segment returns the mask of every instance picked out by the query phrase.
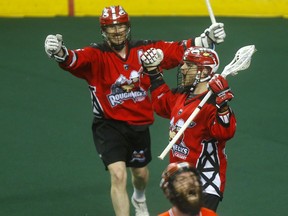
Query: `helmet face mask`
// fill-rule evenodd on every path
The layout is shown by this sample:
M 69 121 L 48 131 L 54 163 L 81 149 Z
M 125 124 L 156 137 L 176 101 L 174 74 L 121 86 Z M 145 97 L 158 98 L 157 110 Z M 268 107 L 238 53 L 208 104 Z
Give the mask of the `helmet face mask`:
M 202 188 L 201 181 L 199 175 L 197 171 L 191 164 L 186 162 L 180 163 L 172 163 L 168 165 L 167 169 L 163 172 L 161 181 L 160 186 L 165 194 L 172 204 L 177 207 L 180 211 L 184 213 L 188 213 L 192 215 L 196 215 L 199 213 L 202 203 Z
M 130 40 L 131 36 L 130 27 L 130 22 L 129 17 L 125 10 L 120 6 L 111 6 L 103 9 L 102 14 L 100 17 L 101 34 L 102 34 L 104 41 L 108 43 L 111 47 L 118 51 L 119 51 L 124 48 L 125 45 L 128 40 Z
M 199 77 L 200 74 L 199 73 L 197 65 L 194 64 L 189 62 L 184 62 L 182 66 L 179 68 L 177 77 L 179 85 L 185 87 L 189 86 L 193 86 L 196 84 L 195 82 Z
M 127 40 L 130 40 L 130 29 L 127 25 L 123 24 L 115 24 L 117 25 L 106 26 L 108 27 L 103 27 L 102 34 L 103 37 L 106 42 L 116 50 L 121 50 L 125 45 Z
M 191 88 L 189 89 L 194 90 L 197 84 L 203 82 L 210 80 L 217 70 L 219 66 L 219 58 L 217 54 L 214 50 L 206 48 L 198 47 L 191 47 L 186 50 L 183 56 L 183 64 L 178 68 L 177 79 L 177 83 L 178 87 Z
M 187 172 L 183 172 L 177 176 L 175 178 L 171 185 L 171 190 L 173 194 L 174 192 L 174 198 L 170 199 L 178 209 L 184 213 L 192 213 L 192 215 L 196 215 L 200 210 L 201 206 L 202 192 L 201 183 L 197 180 L 197 176 L 193 173 L 189 172 L 185 171 Z

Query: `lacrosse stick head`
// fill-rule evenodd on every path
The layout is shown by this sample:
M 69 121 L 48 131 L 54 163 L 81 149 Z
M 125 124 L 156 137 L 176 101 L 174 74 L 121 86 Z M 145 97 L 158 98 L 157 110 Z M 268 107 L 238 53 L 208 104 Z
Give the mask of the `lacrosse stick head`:
M 237 51 L 233 60 L 226 66 L 221 74 L 224 78 L 225 77 L 229 75 L 233 75 L 233 76 L 238 74 L 238 71 L 241 71 L 246 69 L 250 66 L 252 55 L 257 51 L 255 47 L 255 45 L 249 45 L 241 48 Z

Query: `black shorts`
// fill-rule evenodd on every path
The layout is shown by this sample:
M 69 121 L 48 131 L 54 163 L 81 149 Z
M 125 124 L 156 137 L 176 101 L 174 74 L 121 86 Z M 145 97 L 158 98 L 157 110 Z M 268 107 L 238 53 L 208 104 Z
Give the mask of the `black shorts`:
M 218 196 L 211 194 L 203 193 L 203 207 L 213 210 L 215 212 L 216 212 L 220 201 L 223 201 L 221 200 L 223 199 Z
M 151 151 L 151 143 L 149 127 L 147 126 L 135 128 L 131 126 L 125 122 L 112 120 L 94 118 L 93 122 L 92 127 L 94 142 L 96 149 L 106 168 L 109 164 L 120 161 L 124 161 L 127 167 L 131 167 L 140 168 L 145 166 L 152 160 Z

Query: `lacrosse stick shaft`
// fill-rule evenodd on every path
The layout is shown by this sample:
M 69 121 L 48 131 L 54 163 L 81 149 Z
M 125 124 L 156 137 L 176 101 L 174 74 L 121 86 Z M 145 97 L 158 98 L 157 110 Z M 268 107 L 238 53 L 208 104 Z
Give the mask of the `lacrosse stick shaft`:
M 189 117 L 182 127 L 181 128 L 174 137 L 163 151 L 160 156 L 157 157 L 162 160 L 163 160 L 172 147 L 184 132 L 189 125 L 194 119 L 202 108 L 204 104 L 205 104 L 212 94 L 212 91 L 210 90 L 201 101 L 198 106 Z
M 214 15 L 213 10 L 211 6 L 210 0 L 205 0 L 208 11 L 211 21 L 212 24 L 215 24 L 216 22 L 215 16 Z

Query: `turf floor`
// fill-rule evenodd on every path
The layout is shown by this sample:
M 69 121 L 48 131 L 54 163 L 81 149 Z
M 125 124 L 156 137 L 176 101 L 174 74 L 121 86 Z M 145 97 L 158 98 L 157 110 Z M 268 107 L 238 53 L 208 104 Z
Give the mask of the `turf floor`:
M 53 33 L 62 33 L 67 48 L 80 48 L 94 42 L 102 41 L 97 17 L 71 18 L 58 17 L 56 18 L 0 18 L 0 56 L 0 99 L 1 132 L 0 141 L 0 216 L 110 216 L 114 215 L 110 199 L 110 178 L 97 155 L 93 142 L 90 128 L 92 116 L 89 93 L 86 83 L 60 70 L 53 60 L 48 59 L 44 51 L 44 42 L 46 35 Z M 287 183 L 288 155 L 287 130 L 288 118 L 287 111 L 288 49 L 287 37 L 288 33 L 288 20 L 280 18 L 261 19 L 218 17 L 219 22 L 224 22 L 227 35 L 225 42 L 217 47 L 221 61 L 220 70 L 230 62 L 239 48 L 254 43 L 258 51 L 254 55 L 250 68 L 235 77 L 229 77 L 229 83 L 235 95 L 231 105 L 237 116 L 238 126 L 234 139 L 228 142 L 226 152 L 228 156 L 227 184 L 224 198 L 218 212 L 220 216 L 286 215 L 288 210 L 288 190 Z M 132 38 L 137 39 L 154 39 L 179 40 L 197 36 L 210 24 L 209 17 L 132 17 Z M 151 178 L 147 190 L 148 205 L 153 216 L 169 208 L 170 204 L 165 199 L 159 187 L 160 174 L 167 164 L 167 159 L 161 161 L 156 158 L 166 145 L 168 138 L 168 121 L 157 117 L 152 128 L 153 160 L 150 165 Z M 176 71 L 165 72 L 165 78 L 169 85 L 176 86 Z M 130 195 L 132 191 L 130 180 L 127 185 Z

